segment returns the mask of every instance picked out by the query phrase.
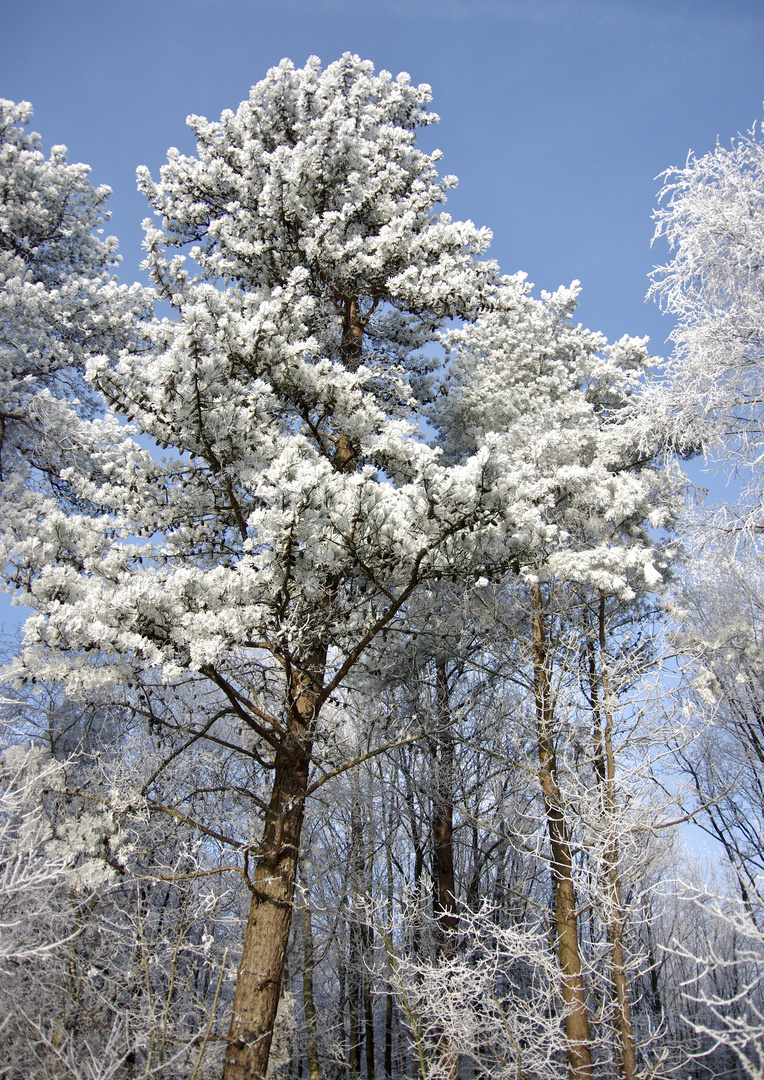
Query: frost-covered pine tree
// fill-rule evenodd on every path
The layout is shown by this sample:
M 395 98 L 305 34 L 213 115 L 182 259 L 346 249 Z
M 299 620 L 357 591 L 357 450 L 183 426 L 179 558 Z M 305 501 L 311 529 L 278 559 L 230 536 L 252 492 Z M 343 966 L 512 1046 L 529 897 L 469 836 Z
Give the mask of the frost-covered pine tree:
M 118 262 L 115 238 L 98 235 L 108 215 L 104 207 L 111 189 L 90 184 L 88 165 L 67 163 L 65 146 L 54 146 L 48 159 L 43 156 L 39 134 L 24 131 L 32 115 L 31 105 L 0 99 L 0 479 L 5 483 L 7 497 L 17 497 L 20 483 L 65 488 L 58 474 L 67 451 L 75 452 L 77 417 L 92 415 L 97 399 L 84 377 L 85 363 L 96 354 L 114 353 L 128 342 L 133 314 L 141 309 L 141 289 L 119 287 L 112 276 Z
M 513 499 L 515 520 L 527 531 L 523 560 L 526 580 L 554 577 L 591 586 L 626 599 L 661 581 L 660 553 L 650 532 L 670 526 L 683 504 L 678 475 L 664 470 L 661 452 L 662 419 L 653 417 L 643 402 L 644 385 L 652 364 L 645 339 L 625 336 L 615 343 L 573 321 L 580 291 L 579 282 L 534 299 L 523 273 L 504 279 L 497 307 L 476 323 L 448 333 L 450 364 L 430 412 L 450 458 L 457 461 L 487 442 L 502 465 L 501 474 L 507 498 Z
M 416 130 L 436 119 L 425 111 L 431 92 L 348 54 L 324 70 L 314 57 L 300 70 L 285 60 L 252 89 L 249 99 L 214 123 L 193 116 L 197 156 L 171 152 L 157 184 L 141 169 L 140 182 L 160 222 L 146 222 L 147 262 L 162 310 L 145 329 L 150 345 L 93 360 L 87 373 L 113 410 L 172 453 L 158 461 L 133 442 L 102 443 L 95 472 L 69 469 L 64 479 L 101 517 L 66 515 L 51 503 L 30 528 L 22 510 L 10 521 L 17 543 L 8 545 L 16 579 L 40 613 L 29 622 L 22 667 L 66 680 L 74 692 L 97 684 L 130 693 L 161 679 L 212 703 L 187 724 L 185 740 L 211 739 L 226 754 L 242 753 L 241 782 L 259 798 L 265 825 L 242 838 L 253 897 L 233 1005 L 225 1078 L 233 1080 L 265 1076 L 289 928 L 304 806 L 312 763 L 322 751 L 337 690 L 380 632 L 400 617 L 421 582 L 508 558 L 516 545 L 486 449 L 450 466 L 420 436 L 421 399 L 432 363 L 421 351 L 447 319 L 474 318 L 496 295 L 494 266 L 479 260 L 490 234 L 435 212 L 454 180 L 437 178 L 435 160 L 416 148 Z

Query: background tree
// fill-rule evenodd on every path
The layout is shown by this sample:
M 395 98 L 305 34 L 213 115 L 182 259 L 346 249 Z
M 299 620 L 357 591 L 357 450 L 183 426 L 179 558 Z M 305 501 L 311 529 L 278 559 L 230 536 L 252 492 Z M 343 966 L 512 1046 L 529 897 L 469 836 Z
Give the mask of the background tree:
M 103 769 L 86 758 L 53 759 L 43 747 L 15 742 L 14 726 L 3 723 L 0 759 L 0 971 L 1 975 L 0 1077 L 36 1080 L 102 1080 L 129 1075 L 187 1078 L 196 1066 L 208 1071 L 222 1060 L 220 1034 L 215 1025 L 224 977 L 232 978 L 226 963 L 231 904 L 201 845 L 188 828 L 178 829 L 167 815 L 153 813 L 138 791 L 140 772 L 152 759 L 144 735 L 141 746 L 112 747 Z
M 0 478 L 6 482 L 18 472 L 29 482 L 45 482 L 62 495 L 68 488 L 59 471 L 79 456 L 76 416 L 89 417 L 98 409 L 98 397 L 83 376 L 88 359 L 105 352 L 112 355 L 131 340 L 133 316 L 146 310 L 142 289 L 119 287 L 113 274 L 118 264 L 116 237 L 101 238 L 101 227 L 109 216 L 104 207 L 111 190 L 107 186 L 94 187 L 88 179 L 89 166 L 68 163 L 65 146 L 54 146 L 48 159 L 43 156 L 39 134 L 23 130 L 33 114 L 30 104 L 4 100 L 0 100 Z
M 671 478 L 661 469 L 660 446 L 640 399 L 639 382 L 649 363 L 644 341 L 625 338 L 614 344 L 572 323 L 579 285 L 534 299 L 520 274 L 504 283 L 514 302 L 449 335 L 451 365 L 432 414 L 443 430 L 446 448 L 457 457 L 489 432 L 523 507 L 518 513 L 533 539 L 518 557 L 521 586 L 513 591 L 518 610 L 505 621 L 497 605 L 497 624 L 520 642 L 518 665 L 527 668 L 537 726 L 538 776 L 543 797 L 555 894 L 556 936 L 566 1013 L 570 1075 L 579 1079 L 592 1076 L 592 1036 L 578 920 L 574 835 L 581 827 L 570 818 L 581 797 L 565 778 L 570 745 L 570 703 L 578 694 L 577 652 L 583 648 L 594 744 L 591 753 L 599 790 L 602 832 L 615 827 L 616 789 L 613 728 L 618 678 L 611 684 L 608 631 L 611 607 L 630 602 L 661 581 L 661 557 L 648 530 L 672 525 L 682 502 Z M 599 872 L 608 898 L 603 904 L 611 953 L 615 1044 L 620 1075 L 631 1080 L 636 1076 L 636 1050 L 623 962 L 623 909 L 618 873 L 618 842 L 614 834 L 606 843 Z
M 666 170 L 654 240 L 665 238 L 674 257 L 655 269 L 649 295 L 659 300 L 677 321 L 671 335 L 675 348 L 666 366 L 667 379 L 656 393 L 656 401 L 672 413 L 676 444 L 690 448 L 701 445 L 742 481 L 741 498 L 729 520 L 757 531 L 761 522 L 763 362 L 764 358 L 764 310 L 761 284 L 764 261 L 764 148 L 756 128 L 733 139 L 729 148 L 717 144 L 715 150 L 699 157 L 690 154 L 685 167 Z

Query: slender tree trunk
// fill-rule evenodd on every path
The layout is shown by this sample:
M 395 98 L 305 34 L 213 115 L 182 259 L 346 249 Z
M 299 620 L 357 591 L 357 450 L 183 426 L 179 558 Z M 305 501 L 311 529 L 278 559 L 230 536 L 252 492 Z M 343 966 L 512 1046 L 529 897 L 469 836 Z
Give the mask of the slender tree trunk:
M 360 1061 L 361 1039 L 358 1008 L 360 992 L 359 967 L 361 960 L 361 952 L 357 925 L 354 920 L 350 926 L 350 941 L 349 962 L 347 978 L 347 989 L 349 1020 L 349 1033 L 348 1064 L 351 1078 L 360 1076 Z
M 554 739 L 554 711 L 549 663 L 549 649 L 546 631 L 541 587 L 535 583 L 531 588 L 534 683 L 541 785 L 546 814 L 551 853 L 555 896 L 556 944 L 562 975 L 562 994 L 567 1010 L 565 1023 L 570 1080 L 592 1080 L 591 1048 L 585 989 L 578 940 L 578 925 L 570 839 L 559 787 Z
M 437 659 L 435 665 L 436 691 L 436 721 L 437 725 L 435 773 L 436 783 L 433 801 L 433 843 L 436 867 L 434 901 L 439 924 L 443 932 L 440 944 L 441 951 L 449 948 L 448 942 L 453 940 L 453 934 L 458 927 L 458 918 L 456 914 L 453 837 L 454 738 L 452 728 L 448 674 L 445 660 Z
M 321 1080 L 321 1072 L 318 1054 L 317 1037 L 317 1018 L 313 990 L 314 953 L 312 927 L 309 897 L 306 891 L 303 921 L 303 1003 L 306 1027 L 306 1052 L 309 1080 Z
M 605 876 L 606 900 L 606 931 L 611 953 L 611 981 L 616 1063 L 621 1080 L 637 1080 L 636 1051 L 624 959 L 623 942 L 624 916 L 619 871 L 619 854 L 617 838 L 613 833 L 608 839 L 603 857 Z M 593 649 L 589 654 L 590 674 L 595 680 L 592 686 L 592 700 L 597 730 L 596 745 L 596 763 L 601 792 L 603 813 L 608 825 L 614 825 L 616 806 L 616 769 L 613 742 L 613 714 L 607 657 L 605 596 L 600 592 L 598 620 L 601 698 L 596 692 L 596 672 L 593 668 Z
M 342 1063 L 347 1062 L 347 1040 L 345 1024 L 345 1010 L 347 993 L 346 989 L 347 967 L 346 954 L 342 945 L 338 973 L 337 1027 L 339 1034 L 339 1045 Z M 347 1079 L 347 1067 L 344 1063 L 339 1069 L 340 1076 Z M 340 911 L 346 910 L 347 899 L 345 896 L 340 906 Z
M 385 1027 L 384 1068 L 386 1080 L 391 1080 L 393 1068 L 392 1062 L 393 1056 L 393 1037 L 394 995 L 390 979 L 391 975 L 391 964 L 389 952 L 386 948 L 385 953 L 388 980 L 385 998 Z M 394 907 L 394 887 L 392 853 L 392 838 L 394 831 L 394 811 L 391 803 L 388 821 L 387 840 L 385 846 L 387 881 L 387 904 L 388 916 L 392 926 Z
M 375 1080 L 375 1040 L 374 1017 L 371 971 L 373 960 L 372 952 L 373 946 L 373 929 L 365 920 L 361 928 L 361 936 L 363 955 L 363 968 L 362 972 L 363 986 L 364 1028 L 366 1070 L 367 1080 Z M 364 871 L 364 891 L 366 896 L 371 895 L 371 885 L 373 874 L 373 857 L 371 829 L 367 841 L 367 853 Z
M 392 1076 L 393 1034 L 393 995 L 389 987 L 385 995 L 385 1035 L 384 1058 L 384 1065 L 385 1077 L 389 1080 Z
M 436 759 L 434 763 L 435 786 L 432 825 L 435 862 L 435 886 L 434 905 L 439 931 L 438 952 L 441 957 L 454 956 L 456 949 L 455 935 L 459 921 L 456 912 L 453 834 L 454 739 L 453 735 L 448 672 L 445 659 L 437 658 L 435 664 L 436 715 Z M 438 1041 L 438 1051 L 441 1067 L 449 1080 L 456 1080 L 459 1072 L 459 1057 L 447 1035 L 441 1034 Z
M 364 968 L 363 977 L 364 1032 L 366 1073 L 367 1080 L 375 1080 L 375 1046 L 373 1001 L 370 972 Z M 364 953 L 369 947 L 369 937 L 368 932 L 364 935 Z
M 353 798 L 351 805 L 350 836 L 351 840 L 350 863 L 350 887 L 351 899 L 350 946 L 348 976 L 349 1025 L 350 1029 L 349 1062 L 351 1076 L 360 1076 L 361 1068 L 361 1051 L 362 1037 L 360 1021 L 360 1015 L 363 992 L 363 974 L 362 970 L 364 961 L 363 928 L 359 922 L 360 913 L 357 901 L 364 894 L 364 849 L 364 832 L 360 801 L 360 793 Z

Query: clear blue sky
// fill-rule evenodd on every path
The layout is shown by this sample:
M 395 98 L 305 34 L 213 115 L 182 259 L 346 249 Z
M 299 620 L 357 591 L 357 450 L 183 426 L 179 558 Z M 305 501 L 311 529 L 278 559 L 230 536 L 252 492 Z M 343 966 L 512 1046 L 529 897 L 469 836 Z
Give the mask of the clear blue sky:
M 494 230 L 493 253 L 506 273 L 523 268 L 539 287 L 552 288 L 577 276 L 584 286 L 581 320 L 611 336 L 649 333 L 658 353 L 669 330 L 652 305 L 643 305 L 647 274 L 658 254 L 649 247 L 658 173 L 671 164 L 682 164 L 689 148 L 702 153 L 761 118 L 764 93 L 764 3 L 733 0 L 373 0 L 41 0 L 1 0 L 0 96 L 31 100 L 45 147 L 61 141 L 70 147 L 70 159 L 92 164 L 94 181 L 113 187 L 111 230 L 120 238 L 124 281 L 139 275 L 141 222 L 148 208 L 135 191 L 134 168 L 145 163 L 156 175 L 169 145 L 192 149 L 184 118 L 193 111 L 214 118 L 246 97 L 250 86 L 285 55 L 299 65 L 315 53 L 327 64 L 349 49 L 393 72 L 408 71 L 415 81 L 431 83 L 441 123 L 426 139 L 444 151 L 443 170 L 461 178 L 448 210 Z
M 447 209 L 494 230 L 493 253 L 506 273 L 524 269 L 537 287 L 552 288 L 578 277 L 584 286 L 580 320 L 612 338 L 625 333 L 650 334 L 655 352 L 662 352 L 670 326 L 653 305 L 643 304 L 649 269 L 664 252 L 649 249 L 658 173 L 670 165 L 682 165 L 690 148 L 701 154 L 761 118 L 764 93 L 764 3 L 760 0 L 377 0 L 31 0 L 0 0 L 0 96 L 31 101 L 46 151 L 53 143 L 67 143 L 71 159 L 91 164 L 93 180 L 113 187 L 111 228 L 121 241 L 123 281 L 138 278 L 145 202 L 135 191 L 135 166 L 146 164 L 156 176 L 169 146 L 193 149 L 184 121 L 189 112 L 216 118 L 224 108 L 236 108 L 251 86 L 285 55 L 301 66 L 311 53 L 328 63 L 348 49 L 393 72 L 408 71 L 414 81 L 431 83 L 441 124 L 426 134 L 425 147 L 443 150 L 442 170 L 461 178 Z

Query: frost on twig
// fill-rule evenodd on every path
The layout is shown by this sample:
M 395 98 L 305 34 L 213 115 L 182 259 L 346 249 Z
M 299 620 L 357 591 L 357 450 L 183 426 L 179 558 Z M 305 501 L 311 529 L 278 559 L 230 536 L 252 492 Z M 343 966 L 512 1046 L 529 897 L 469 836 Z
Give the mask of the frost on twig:
M 548 1080 L 558 1077 L 565 1051 L 562 1001 L 558 991 L 558 972 L 543 925 L 516 925 L 505 920 L 486 902 L 475 911 L 459 906 L 459 927 L 446 949 L 434 945 L 442 931 L 426 912 L 428 906 L 421 896 L 410 895 L 403 902 L 401 921 L 396 927 L 376 920 L 377 929 L 388 954 L 392 985 L 403 1014 L 423 1080 L 452 1080 L 459 1058 L 493 1080 L 521 1080 L 526 1077 Z M 419 945 L 416 949 L 410 946 L 412 931 Z
M 764 931 L 761 926 L 761 913 L 753 910 L 749 904 L 709 892 L 690 893 L 692 904 L 703 911 L 703 923 L 715 923 L 718 932 L 708 944 L 702 956 L 695 955 L 685 942 L 674 941 L 672 951 L 678 958 L 690 962 L 696 973 L 685 983 L 685 1018 L 703 1043 L 702 1057 L 710 1057 L 722 1048 L 732 1051 L 739 1063 L 741 1074 L 751 1080 L 764 1080 Z

